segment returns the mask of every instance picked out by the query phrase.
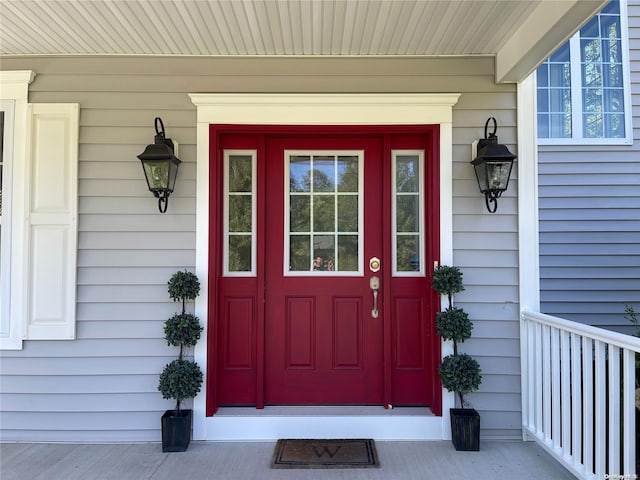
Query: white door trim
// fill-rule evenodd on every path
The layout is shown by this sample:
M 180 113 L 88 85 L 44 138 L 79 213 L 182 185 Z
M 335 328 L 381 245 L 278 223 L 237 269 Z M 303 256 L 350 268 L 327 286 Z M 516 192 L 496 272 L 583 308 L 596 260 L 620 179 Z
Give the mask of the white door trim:
M 195 312 L 205 327 L 202 338 L 206 338 L 209 252 L 208 248 L 209 188 L 209 124 L 320 125 L 387 125 L 440 124 L 440 259 L 443 264 L 450 264 L 453 258 L 452 187 L 452 126 L 453 108 L 461 94 L 201 94 L 197 93 L 189 95 L 197 110 L 197 161 L 196 214 L 196 272 L 202 284 L 201 293 L 196 302 Z M 339 425 L 346 425 L 348 435 L 381 438 L 377 432 L 394 432 L 394 439 L 425 439 L 450 438 L 450 433 L 447 410 L 453 406 L 453 395 L 443 390 L 443 417 L 425 417 L 424 429 L 415 432 L 415 418 L 408 422 L 404 416 L 391 416 L 379 420 L 375 417 L 364 417 L 366 421 L 345 421 L 346 417 L 304 417 L 304 422 L 298 417 L 278 416 L 277 423 L 280 427 L 273 429 L 251 417 L 251 427 L 235 440 L 262 440 L 295 436 L 296 431 L 303 422 L 305 435 L 322 436 L 326 425 L 334 422 Z M 247 420 L 246 415 L 205 417 L 206 377 L 202 391 L 194 401 L 194 440 L 226 440 L 230 431 L 237 431 Z M 195 359 L 202 367 L 207 365 L 207 342 L 200 342 L 195 349 Z M 446 343 L 442 350 L 443 355 L 450 353 Z M 286 429 L 285 425 L 291 425 L 294 430 Z M 395 423 L 391 429 L 389 423 Z

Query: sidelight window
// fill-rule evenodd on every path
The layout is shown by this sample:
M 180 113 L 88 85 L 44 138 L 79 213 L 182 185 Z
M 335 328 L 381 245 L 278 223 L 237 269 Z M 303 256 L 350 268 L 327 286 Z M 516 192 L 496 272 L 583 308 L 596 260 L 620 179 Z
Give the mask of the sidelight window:
M 424 155 L 423 151 L 410 151 L 398 150 L 392 152 L 393 164 L 392 194 L 393 198 L 392 212 L 393 216 L 393 256 L 394 260 L 393 274 L 399 276 L 407 276 L 424 275 L 424 214 L 423 205 L 424 177 L 423 173 Z
M 224 229 L 225 233 L 224 252 L 224 274 L 228 276 L 254 276 L 256 272 L 256 242 L 255 238 L 256 224 L 256 151 L 245 151 L 227 150 L 224 156 L 224 188 L 225 192 L 224 211 Z

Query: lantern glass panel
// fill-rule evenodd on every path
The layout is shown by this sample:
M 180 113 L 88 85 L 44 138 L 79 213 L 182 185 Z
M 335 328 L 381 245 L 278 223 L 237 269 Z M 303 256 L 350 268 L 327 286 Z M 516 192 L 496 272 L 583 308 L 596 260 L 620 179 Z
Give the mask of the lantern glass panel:
M 166 190 L 169 184 L 169 178 L 170 164 L 173 164 L 168 160 L 145 160 L 143 164 L 148 185 L 151 191 L 158 190 Z
M 479 188 L 482 193 L 488 190 L 487 173 L 487 168 L 485 162 L 481 161 L 482 162 L 475 163 L 474 166 L 476 176 L 478 183 Z
M 169 176 L 167 180 L 167 184 L 170 191 L 173 192 L 176 183 L 178 166 L 180 162 L 175 156 L 168 162 L 169 168 Z
M 496 191 L 503 191 L 507 189 L 512 162 L 486 162 L 488 189 Z

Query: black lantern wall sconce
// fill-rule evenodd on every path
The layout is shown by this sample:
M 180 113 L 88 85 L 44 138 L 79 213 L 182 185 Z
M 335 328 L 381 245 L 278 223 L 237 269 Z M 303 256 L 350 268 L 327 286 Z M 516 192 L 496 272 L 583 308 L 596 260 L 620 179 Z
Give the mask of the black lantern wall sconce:
M 472 162 L 480 191 L 485 194 L 485 201 L 487 208 L 490 213 L 494 213 L 497 209 L 497 200 L 507 188 L 514 159 L 517 157 L 511 153 L 506 146 L 498 143 L 498 139 L 496 135 L 497 127 L 497 123 L 495 117 L 490 117 L 485 124 L 484 135 L 484 139 L 479 140 L 477 146 L 477 154 L 475 158 Z M 488 126 L 491 121 L 493 122 L 493 132 L 487 135 Z
M 181 162 L 175 155 L 174 150 L 174 142 L 169 138 L 165 138 L 165 131 L 163 123 L 160 117 L 156 117 L 154 125 L 156 133 L 154 143 L 149 145 L 145 148 L 144 152 L 137 156 L 141 161 L 149 190 L 153 193 L 154 197 L 158 198 L 158 208 L 161 213 L 165 213 L 167 209 L 169 196 L 173 192 L 177 176 L 178 167 Z

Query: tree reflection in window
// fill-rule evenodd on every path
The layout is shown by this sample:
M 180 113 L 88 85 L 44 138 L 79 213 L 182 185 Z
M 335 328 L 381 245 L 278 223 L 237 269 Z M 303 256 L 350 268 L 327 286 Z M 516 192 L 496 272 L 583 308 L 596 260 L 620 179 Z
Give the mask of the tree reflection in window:
M 252 190 L 253 180 L 253 157 L 249 155 L 230 155 L 227 161 L 228 169 L 228 190 L 227 203 L 228 215 L 227 219 L 228 231 L 227 236 L 228 272 L 249 272 L 253 271 L 252 259 L 253 255 L 253 194 Z
M 421 163 L 419 154 L 398 154 L 395 158 L 395 202 L 396 268 L 396 272 L 412 272 L 420 270 L 421 256 L 421 224 L 420 220 L 422 215 L 420 200 L 420 193 Z
M 289 271 L 342 272 L 358 271 L 359 231 L 359 159 L 357 155 L 291 155 L 289 159 L 289 233 Z

